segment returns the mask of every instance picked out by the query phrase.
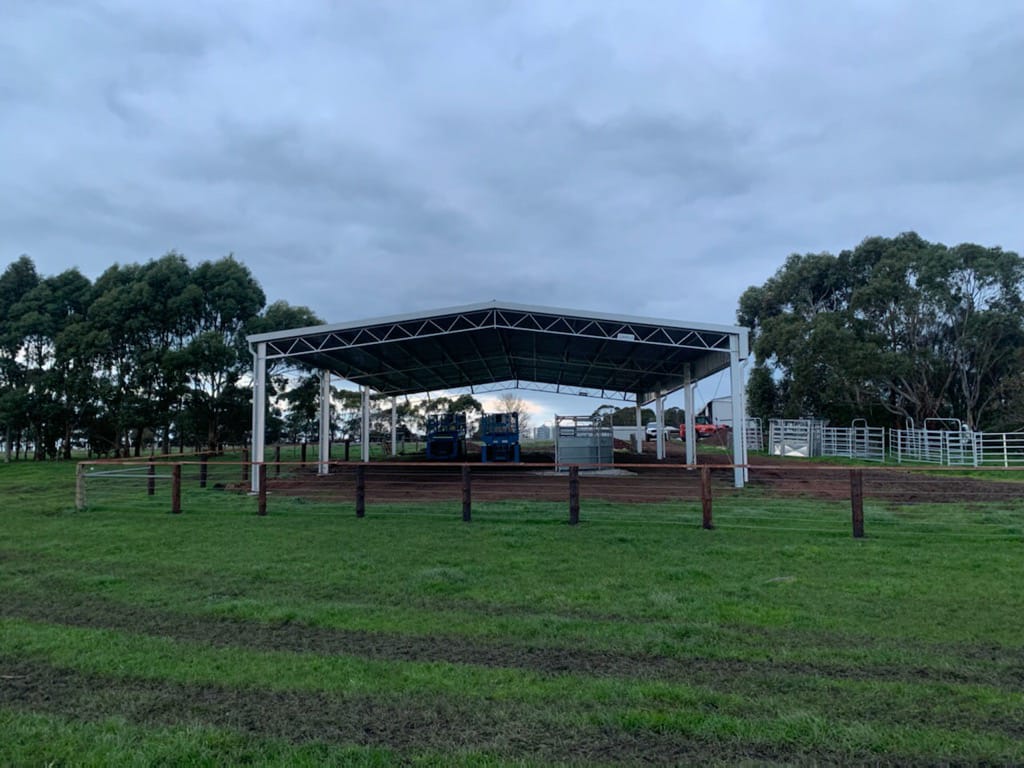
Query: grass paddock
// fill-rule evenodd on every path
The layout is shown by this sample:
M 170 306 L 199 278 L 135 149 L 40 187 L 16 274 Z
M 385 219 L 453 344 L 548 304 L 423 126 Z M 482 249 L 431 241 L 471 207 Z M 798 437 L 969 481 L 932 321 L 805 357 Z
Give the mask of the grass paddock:
M 743 494 L 715 501 L 716 530 L 701 530 L 699 503 L 621 505 L 583 500 L 580 526 L 567 526 L 563 504 L 499 502 L 475 504 L 470 524 L 450 505 L 375 505 L 363 520 L 333 505 L 281 499 L 267 518 L 254 516 L 254 499 L 222 491 L 189 489 L 186 515 L 168 515 L 163 501 L 146 498 L 75 512 L 73 465 L 17 463 L 0 469 L 0 764 L 28 764 L 496 765 L 678 763 L 1021 764 L 1024 750 L 1024 502 L 901 505 L 866 503 L 867 539 L 850 538 L 848 504 Z

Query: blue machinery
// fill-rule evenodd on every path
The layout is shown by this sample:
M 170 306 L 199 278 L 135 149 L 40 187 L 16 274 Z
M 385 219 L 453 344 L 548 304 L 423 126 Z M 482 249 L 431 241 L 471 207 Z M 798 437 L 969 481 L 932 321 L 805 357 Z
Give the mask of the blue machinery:
M 426 420 L 426 455 L 428 459 L 449 460 L 457 460 L 464 459 L 466 455 L 466 417 L 464 413 L 438 414 L 428 416 Z
M 509 461 L 520 462 L 519 429 L 518 412 L 506 413 L 485 414 L 480 421 L 481 453 L 483 462 L 494 461 Z

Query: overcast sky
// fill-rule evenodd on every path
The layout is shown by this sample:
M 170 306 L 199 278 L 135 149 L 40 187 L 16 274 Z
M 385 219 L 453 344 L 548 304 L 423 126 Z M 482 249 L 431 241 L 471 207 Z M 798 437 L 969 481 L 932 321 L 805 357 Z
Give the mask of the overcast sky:
M 740 292 L 772 274 L 789 253 L 853 248 L 863 237 L 915 230 L 928 240 L 1024 247 L 1024 3 L 984 2 L 654 2 L 484 2 L 198 2 L 159 0 L 0 0 L 0 267 L 27 253 L 45 275 L 76 266 L 92 278 L 114 262 L 140 262 L 176 248 L 194 262 L 234 253 L 260 280 L 269 298 L 307 305 L 332 322 L 496 299 L 685 320 L 733 323 Z

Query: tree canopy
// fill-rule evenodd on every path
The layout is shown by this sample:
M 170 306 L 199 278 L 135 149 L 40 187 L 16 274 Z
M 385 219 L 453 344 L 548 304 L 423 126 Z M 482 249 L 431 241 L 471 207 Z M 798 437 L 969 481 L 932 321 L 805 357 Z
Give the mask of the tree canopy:
M 842 253 L 793 254 L 765 284 L 748 288 L 739 298 L 738 322 L 751 328 L 756 361 L 747 387 L 750 413 L 761 417 L 815 415 L 841 424 L 862 416 L 877 424 L 922 424 L 927 417 L 958 418 L 972 428 L 1014 428 L 1014 408 L 1020 413 L 1019 390 L 1012 383 L 1021 379 L 1024 343 L 1024 260 L 1014 252 L 967 243 L 951 247 L 927 241 L 911 232 L 893 238 L 873 237 Z
M 0 433 L 10 459 L 12 448 L 32 444 L 35 458 L 69 456 L 74 442 L 84 440 L 95 452 L 139 455 L 143 443 L 160 444 L 166 453 L 172 445 L 216 448 L 225 441 L 241 442 L 249 428 L 251 395 L 244 379 L 252 363 L 244 340 L 247 334 L 321 322 L 309 309 L 276 302 L 267 307 L 263 290 L 247 268 L 232 256 L 191 266 L 182 254 L 172 252 L 143 264 L 112 265 L 92 282 L 74 268 L 55 276 L 41 277 L 30 258 L 22 255 L 0 274 Z M 281 388 L 289 386 L 288 380 L 276 379 Z

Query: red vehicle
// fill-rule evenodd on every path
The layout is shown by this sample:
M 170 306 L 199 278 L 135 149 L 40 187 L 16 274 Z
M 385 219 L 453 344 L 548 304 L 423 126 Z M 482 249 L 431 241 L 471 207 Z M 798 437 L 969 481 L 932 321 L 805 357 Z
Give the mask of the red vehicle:
M 698 440 L 707 438 L 715 435 L 728 429 L 726 425 L 714 423 L 710 418 L 704 415 L 699 415 L 695 417 L 695 427 L 696 435 Z
M 695 419 L 695 428 L 697 440 L 702 440 L 728 430 L 728 426 L 716 423 L 704 415 L 697 415 Z M 677 439 L 685 440 L 685 430 L 681 427 L 666 426 L 664 429 L 666 440 Z M 645 438 L 648 442 L 657 438 L 657 425 L 654 421 L 647 425 L 645 432 Z

